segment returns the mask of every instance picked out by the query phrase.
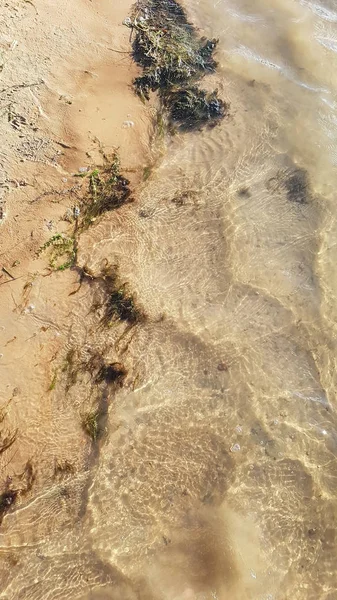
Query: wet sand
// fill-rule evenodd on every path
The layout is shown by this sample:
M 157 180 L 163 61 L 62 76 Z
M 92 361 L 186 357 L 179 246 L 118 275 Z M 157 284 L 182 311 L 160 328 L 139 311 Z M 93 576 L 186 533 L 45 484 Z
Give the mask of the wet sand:
M 106 48 L 129 52 L 129 30 L 120 25 L 131 5 L 82 2 L 55 6 L 36 2 L 6 16 L 9 40 L 18 38 L 19 46 L 7 50 L 6 85 L 15 85 L 21 73 L 46 82 L 32 89 L 19 87 L 20 99 L 15 96 L 15 112 L 33 111 L 36 120 L 15 128 L 6 116 L 2 124 L 9 149 L 3 160 L 7 217 L 1 227 L 3 265 L 19 280 L 0 286 L 2 350 L 1 396 L 8 407 L 4 427 L 17 432 L 17 441 L 0 457 L 3 485 L 9 475 L 23 492 L 0 524 L 2 599 L 82 599 L 211 600 L 332 600 L 336 599 L 336 497 L 335 300 L 336 296 L 335 247 L 335 122 L 336 60 L 333 47 L 337 19 L 332 6 L 297 2 L 212 2 L 184 3 L 192 22 L 208 37 L 219 37 L 219 71 L 203 82 L 231 103 L 230 116 L 215 129 L 171 137 L 148 179 L 142 182 L 143 171 L 158 150 L 151 139 L 154 107 L 142 104 L 129 87 L 135 70 L 129 58 Z M 103 217 L 79 238 L 78 264 L 91 274 L 78 289 L 78 271 L 50 274 L 44 257 L 36 258 L 36 250 L 55 232 L 66 231 L 68 224 L 61 220 L 67 208 L 76 205 L 78 179 L 70 176 L 82 166 L 100 163 L 99 147 L 119 147 L 122 163 L 137 190 L 135 202 Z M 97 280 L 107 263 L 117 266 L 147 318 L 131 328 L 120 322 L 102 329 L 103 281 Z M 99 400 L 104 405 L 104 434 L 94 445 L 80 426 L 83 414 Z M 107 363 L 122 363 L 127 372 L 123 387 L 96 380 L 101 358 Z M 31 32 L 19 56 L 21 30 Z M 33 466 L 32 486 L 25 467 L 28 460 Z
M 3 110 L 1 128 L 4 144 L 1 157 L 2 179 L 1 193 L 5 217 L 1 226 L 1 264 L 16 281 L 2 270 L 0 279 L 2 356 L 1 396 L 4 406 L 16 391 L 7 414 L 13 429 L 19 428 L 18 440 L 9 468 L 4 468 L 13 453 L 1 456 L 4 477 L 14 469 L 20 472 L 25 461 L 33 455 L 38 461 L 48 438 L 54 446 L 48 391 L 53 376 L 55 358 L 63 345 L 62 330 L 69 328 L 68 318 L 77 300 L 71 302 L 69 294 L 78 278 L 76 273 L 66 273 L 62 276 L 51 277 L 46 260 L 37 258 L 37 250 L 55 233 L 66 231 L 69 225 L 64 219 L 66 212 L 78 203 L 81 196 L 82 181 L 72 176 L 81 168 L 102 162 L 101 149 L 108 153 L 118 146 L 126 169 L 131 170 L 130 177 L 137 181 L 147 160 L 147 143 L 150 123 L 147 110 L 138 102 L 130 88 L 131 76 L 136 72 L 129 55 L 129 31 L 121 24 L 127 7 L 116 2 L 112 10 L 110 2 L 102 2 L 98 11 L 90 2 L 70 3 L 42 3 L 26 4 L 10 2 L 2 9 L 3 29 L 2 43 L 4 66 L 1 77 L 2 83 L 1 101 Z M 34 311 L 37 302 L 41 303 L 43 313 Z M 134 119 L 135 127 L 126 127 L 125 123 Z

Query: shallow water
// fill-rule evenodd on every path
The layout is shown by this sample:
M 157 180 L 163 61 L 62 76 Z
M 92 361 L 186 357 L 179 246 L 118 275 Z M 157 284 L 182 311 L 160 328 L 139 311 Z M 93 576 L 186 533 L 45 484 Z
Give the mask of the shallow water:
M 127 384 L 109 399 L 107 431 L 97 450 L 87 456 L 85 468 L 69 482 L 47 487 L 36 499 L 4 522 L 2 536 L 10 535 L 13 546 L 0 599 L 28 599 L 261 600 L 337 600 L 336 556 L 337 408 L 335 394 L 337 285 L 336 266 L 337 58 L 337 10 L 334 2 L 221 0 L 189 0 L 184 3 L 191 18 L 207 36 L 218 37 L 219 72 L 206 80 L 231 104 L 230 116 L 215 129 L 173 137 L 158 165 L 141 190 L 139 201 L 108 216 L 81 238 L 80 261 L 97 273 L 106 259 L 116 265 L 148 315 L 148 321 L 127 332 L 122 324 L 104 333 L 90 308 L 101 292 L 92 283 L 81 289 L 66 348 L 77 346 L 85 358 L 96 353 L 125 364 L 129 372 Z M 64 415 L 69 397 L 76 408 L 88 394 L 88 380 L 80 378 L 71 388 L 66 401 L 61 393 L 54 411 Z M 15 552 L 20 552 L 20 567 L 12 575 L 15 562 Z

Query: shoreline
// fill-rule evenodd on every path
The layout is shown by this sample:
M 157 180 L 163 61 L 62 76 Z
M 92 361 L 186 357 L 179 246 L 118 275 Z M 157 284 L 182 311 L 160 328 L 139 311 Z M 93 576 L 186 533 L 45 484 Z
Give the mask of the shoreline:
M 24 95 L 14 99 L 5 128 L 12 152 L 3 178 L 16 183 L 7 198 L 6 217 L 1 226 L 3 237 L 0 259 L 3 265 L 0 302 L 3 354 L 0 366 L 7 371 L 0 392 L 5 399 L 3 421 L 8 429 L 8 448 L 0 453 L 0 468 L 5 475 L 0 492 L 0 521 L 5 550 L 0 572 L 6 594 L 12 577 L 12 563 L 24 562 L 23 569 L 30 569 L 30 556 L 24 557 L 20 549 L 34 542 L 52 554 L 58 543 L 55 532 L 63 536 L 64 521 L 69 522 L 74 541 L 69 543 L 69 553 L 79 545 L 88 556 L 88 569 L 97 561 L 101 567 L 94 574 L 100 584 L 113 582 L 115 565 L 123 572 L 122 583 L 130 593 L 140 585 L 148 589 L 143 573 L 130 569 L 130 580 L 124 579 L 123 552 L 120 561 L 102 560 L 105 553 L 92 535 L 93 509 L 91 493 L 100 467 L 100 457 L 108 428 L 118 451 L 118 439 L 124 427 L 122 415 L 116 416 L 114 403 L 118 387 L 131 396 L 145 387 L 146 373 L 128 350 L 138 329 L 146 322 L 150 331 L 159 328 L 159 336 L 171 328 L 163 313 L 148 315 L 122 273 L 120 278 L 103 270 L 110 265 L 106 257 L 96 271 L 87 269 L 86 255 L 93 262 L 94 239 L 101 224 L 92 232 L 88 230 L 73 269 L 58 273 L 42 250 L 50 248 L 50 241 L 63 242 L 69 231 L 69 212 L 77 210 L 87 193 L 88 179 L 94 187 L 97 168 L 117 149 L 123 170 L 114 174 L 123 199 L 129 184 L 122 183 L 126 172 L 132 191 L 150 175 L 153 162 L 151 143 L 157 100 L 142 104 L 136 94 L 132 84 L 139 72 L 130 55 L 129 30 L 121 24 L 133 5 L 120 2 L 112 9 L 106 0 L 95 13 L 89 1 L 53 6 L 52 0 L 45 3 L 37 0 L 31 15 L 23 11 L 16 32 L 31 30 L 26 39 L 23 65 L 12 63 L 8 76 L 25 71 L 25 81 L 8 88 Z M 211 115 L 204 107 L 216 102 L 215 112 L 221 114 L 221 103 L 215 94 L 186 87 L 202 105 L 201 116 L 196 118 L 197 125 L 204 124 Z M 207 537 L 216 537 L 213 517 L 201 510 Z M 195 33 L 196 55 L 199 60 L 205 48 L 209 60 L 211 51 Z M 41 501 L 47 513 L 55 506 L 56 517 L 40 519 Z M 77 254 L 76 220 L 70 254 Z M 36 84 L 26 83 L 34 72 Z M 139 211 L 140 218 L 147 218 L 150 213 Z M 193 510 L 200 511 L 199 503 L 193 503 Z M 19 164 L 20 180 L 14 178 Z M 127 219 L 134 217 L 127 207 Z M 102 335 L 102 322 L 107 330 Z M 10 0 L 14 8 L 18 0 Z M 91 41 L 85 46 L 86 35 Z M 17 136 L 22 142 L 16 146 Z
M 76 307 L 76 299 L 72 303 L 69 297 L 78 279 L 77 273 L 52 274 L 47 267 L 45 256 L 37 256 L 38 250 L 56 233 L 66 232 L 69 225 L 64 216 L 81 198 L 82 180 L 72 175 L 102 161 L 101 151 L 110 152 L 117 147 L 128 176 L 135 183 L 142 179 L 144 169 L 150 160 L 149 140 L 151 130 L 150 107 L 144 107 L 135 96 L 131 84 L 137 70 L 130 56 L 110 51 L 112 46 L 123 52 L 129 52 L 129 32 L 122 22 L 134 2 L 103 2 L 94 11 L 91 2 L 58 3 L 37 1 L 23 6 L 16 0 L 10 0 L 1 11 L 6 28 L 5 57 L 1 78 L 3 116 L 0 129 L 6 146 L 2 153 L 2 202 L 4 218 L 1 224 L 0 276 L 1 346 L 1 369 L 6 375 L 1 377 L 0 393 L 6 410 L 7 428 L 17 431 L 17 442 L 0 456 L 0 466 L 4 478 L 23 472 L 27 461 L 43 452 L 43 438 L 51 433 L 50 415 L 53 409 L 49 389 L 52 384 L 54 359 L 61 349 L 69 310 Z M 36 315 L 36 302 L 43 306 L 44 315 Z M 33 440 L 30 432 L 36 429 L 37 423 L 39 431 Z
M 123 23 L 134 2 L 119 3 L 112 9 L 107 0 L 95 11 L 88 0 L 81 8 L 81 19 L 71 26 L 80 7 L 63 1 L 60 5 L 36 3 L 16 12 L 18 21 L 8 24 L 9 32 L 14 28 L 18 38 L 7 50 L 13 54 L 3 70 L 4 94 L 11 102 L 7 107 L 9 119 L 1 124 L 10 149 L 3 181 L 16 185 L 7 187 L 6 214 L 1 225 L 2 243 L 0 258 L 2 267 L 0 308 L 5 351 L 1 359 L 8 378 L 1 391 L 9 403 L 8 421 L 13 421 L 18 432 L 25 430 L 28 422 L 44 423 L 47 430 L 51 427 L 48 416 L 44 415 L 43 395 L 54 390 L 58 368 L 53 367 L 67 335 L 67 315 L 76 309 L 76 269 L 59 277 L 43 251 L 50 247 L 55 256 L 62 256 L 62 247 L 67 258 L 60 266 L 60 271 L 75 264 L 79 237 L 76 232 L 82 216 L 74 218 L 88 193 L 87 186 L 96 186 L 100 180 L 97 164 L 109 165 L 108 158 L 117 150 L 122 169 L 117 176 L 117 186 L 122 184 L 116 207 L 121 206 L 150 172 L 153 161 L 151 139 L 154 127 L 153 118 L 157 100 L 141 103 L 133 88 L 140 71 L 132 57 L 129 31 Z M 185 52 L 190 43 L 194 54 L 189 68 L 196 68 L 195 75 L 197 79 L 217 65 L 211 56 L 217 42 L 200 39 L 179 7 L 176 25 L 172 25 L 172 37 L 177 36 L 173 53 Z M 28 453 L 33 455 L 41 450 L 37 435 L 33 448 L 23 443 L 10 460 L 9 476 L 24 468 Z M 196 89 L 188 86 L 189 74 L 176 90 L 166 83 L 166 74 L 164 87 L 169 90 L 158 110 L 167 110 L 167 98 Z M 22 375 L 35 374 L 38 366 L 38 383 L 22 379 L 17 371 L 17 361 L 20 353 Z M 25 421 L 21 420 L 19 401 L 27 402 Z M 69 222 L 76 220 L 74 237 L 68 238 Z M 20 46 L 20 31 L 28 31 L 23 50 Z M 25 80 L 9 86 L 18 75 L 25 72 Z M 34 388 L 35 401 L 28 400 L 30 387 Z M 37 301 L 45 315 L 35 315 Z M 78 267 L 82 276 L 86 277 L 85 263 Z M 144 34 L 135 22 L 136 37 Z M 9 6 L 16 10 L 17 0 L 11 0 Z M 180 66 L 171 75 L 180 78 Z M 27 339 L 35 349 L 25 350 Z M 135 302 L 132 295 L 123 302 Z M 151 46 L 154 56 L 157 61 L 155 46 Z M 150 36 L 143 42 L 152 44 Z M 158 25 L 155 19 L 149 28 Z M 50 398 L 49 411 L 54 409 Z M 168 12 L 167 27 L 171 27 Z M 36 83 L 28 83 L 34 76 Z M 19 164 L 20 179 L 16 173 Z M 45 314 L 52 310 L 52 317 Z M 211 97 L 214 104 L 215 92 Z

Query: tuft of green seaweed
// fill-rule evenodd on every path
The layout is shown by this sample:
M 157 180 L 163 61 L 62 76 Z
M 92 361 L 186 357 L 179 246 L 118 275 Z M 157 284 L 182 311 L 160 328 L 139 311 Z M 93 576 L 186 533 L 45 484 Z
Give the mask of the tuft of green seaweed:
M 76 348 L 72 348 L 67 351 L 64 362 L 61 369 L 62 373 L 66 373 L 66 391 L 68 391 L 72 386 L 76 384 L 78 376 L 77 353 Z
M 132 202 L 131 191 L 129 186 L 130 182 L 121 174 L 120 167 L 120 161 L 117 152 L 114 152 L 110 160 L 106 161 L 102 168 L 95 168 L 92 172 L 88 174 L 89 182 L 89 191 L 82 204 L 83 217 L 82 218 L 81 227 L 85 228 L 95 221 L 97 217 L 106 212 L 119 208 L 127 202 Z
M 82 428 L 91 439 L 96 442 L 98 438 L 100 433 L 99 420 L 100 415 L 100 411 L 94 409 L 83 414 L 82 419 Z
M 49 264 L 52 269 L 56 271 L 63 271 L 75 264 L 76 258 L 76 245 L 74 237 L 69 237 L 63 234 L 58 233 L 53 236 L 39 249 L 38 254 L 44 252 L 49 249 L 50 251 Z
M 48 391 L 51 391 L 55 389 L 57 381 L 58 376 L 58 372 L 57 369 L 54 373 L 52 380 L 48 389 Z
M 150 99 L 150 92 L 158 91 L 162 105 L 167 111 L 171 125 L 175 124 L 182 130 L 197 128 L 207 123 L 213 124 L 227 113 L 228 105 L 219 98 L 216 90 L 210 95 L 196 87 L 196 82 L 206 74 L 215 71 L 217 64 L 213 55 L 219 40 L 200 38 L 188 20 L 183 8 L 174 0 L 139 0 L 131 18 L 125 20 L 125 24 L 136 34 L 133 46 L 133 56 L 138 65 L 142 67 L 143 73 L 133 81 L 137 93 L 144 101 Z M 182 104 L 181 111 L 177 107 L 177 103 Z

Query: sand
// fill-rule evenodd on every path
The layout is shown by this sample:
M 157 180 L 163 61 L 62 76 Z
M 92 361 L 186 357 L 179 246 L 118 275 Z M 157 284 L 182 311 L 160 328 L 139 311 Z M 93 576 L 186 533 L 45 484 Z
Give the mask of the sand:
M 78 278 L 75 272 L 51 279 L 46 258 L 38 259 L 37 251 L 53 234 L 67 230 L 68 224 L 63 218 L 67 210 L 75 206 L 81 193 L 82 180 L 73 176 L 79 169 L 102 163 L 100 149 L 109 154 L 114 148 L 118 148 L 123 165 L 135 182 L 149 159 L 149 107 L 145 108 L 134 94 L 130 86 L 135 69 L 130 56 L 129 31 L 122 23 L 132 2 L 105 0 L 97 5 L 88 0 L 22 2 L 11 0 L 0 9 L 1 26 L 1 115 L 0 132 L 2 143 L 0 158 L 1 204 L 3 215 L 1 222 L 0 274 L 1 396 L 2 407 L 11 400 L 7 410 L 8 429 L 18 429 L 16 444 L 0 456 L 2 479 L 21 471 L 26 461 L 42 451 L 51 425 L 47 390 L 53 377 L 53 362 L 62 344 L 59 327 L 67 327 L 67 315 L 72 305 L 68 295 Z M 35 316 L 36 299 L 46 308 L 44 317 Z
M 129 55 L 129 30 L 121 24 L 132 4 L 124 1 L 10 1 L 0 9 L 2 27 L 1 118 L 1 188 L 5 217 L 0 227 L 1 252 L 0 305 L 1 356 L 0 361 L 1 435 L 14 443 L 0 455 L 1 491 L 14 488 L 20 492 L 0 526 L 0 600 L 198 600 L 335 599 L 336 510 L 336 411 L 335 384 L 336 262 L 335 155 L 332 118 L 336 85 L 333 57 L 319 41 L 335 35 L 329 11 L 312 14 L 309 4 L 290 0 L 267 2 L 184 2 L 193 21 L 207 37 L 219 37 L 219 71 L 204 82 L 231 105 L 230 116 L 214 129 L 174 136 L 146 182 L 142 181 L 143 168 L 153 162 L 151 118 L 156 106 L 142 104 L 129 86 L 136 71 Z M 81 235 L 77 263 L 90 275 L 79 286 L 79 270 L 51 273 L 46 255 L 36 253 L 52 235 L 69 230 L 64 214 L 78 204 L 85 180 L 72 176 L 85 167 L 101 163 L 102 155 L 117 147 L 128 178 L 136 190 L 134 202 L 106 215 Z M 132 329 L 119 321 L 103 327 L 102 282 L 94 279 L 107 264 L 116 265 L 147 317 Z M 122 387 L 96 380 L 102 362 L 120 362 L 127 373 Z M 95 444 L 82 428 L 83 416 L 100 403 L 104 432 Z

